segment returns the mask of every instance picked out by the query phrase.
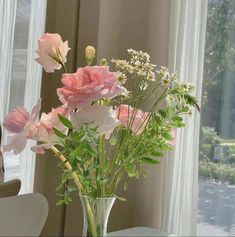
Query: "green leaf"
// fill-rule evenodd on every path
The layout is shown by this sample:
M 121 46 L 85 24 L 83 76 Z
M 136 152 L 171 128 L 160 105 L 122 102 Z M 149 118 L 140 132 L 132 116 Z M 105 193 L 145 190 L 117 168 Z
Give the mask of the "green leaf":
M 82 153 L 84 149 L 84 145 L 82 142 L 80 145 L 73 150 L 70 154 L 70 156 L 80 156 Z
M 64 200 L 59 200 L 56 204 L 56 206 L 60 206 L 66 203 L 65 202 Z
M 97 153 L 97 149 L 94 143 L 92 144 L 87 143 L 85 148 L 86 148 L 87 151 L 92 155 L 96 154 Z
M 178 87 L 176 87 L 172 89 L 167 93 L 170 94 L 174 94 L 178 93 Z
M 85 178 L 89 176 L 89 170 L 84 170 L 83 175 Z
M 70 120 L 69 120 L 65 117 L 60 114 L 58 114 L 58 117 L 61 123 L 66 127 L 70 129 L 73 129 L 73 126 Z
M 168 151 L 172 151 L 173 150 L 173 146 L 169 144 L 163 143 L 165 144 L 161 144 L 160 147 L 162 150 Z
M 170 133 L 166 132 L 162 133 L 163 138 L 164 138 L 168 141 L 173 141 L 174 139 L 174 138 Z
M 183 118 L 177 115 L 175 116 L 174 116 L 172 120 L 175 121 L 181 121 L 179 122 L 183 121 Z
M 185 123 L 177 120 L 175 122 L 174 120 L 171 124 L 172 126 L 178 128 L 185 127 Z
M 110 141 L 110 145 L 115 146 L 117 142 L 117 138 L 115 136 L 111 136 Z
M 100 178 L 99 183 L 103 184 L 108 182 L 110 180 L 106 178 L 107 179 L 101 179 Z
M 185 99 L 187 100 L 188 104 L 189 104 L 193 106 L 200 112 L 200 108 L 197 102 L 197 101 L 196 97 L 189 95 L 185 95 Z
M 57 192 L 58 191 L 63 188 L 61 187 L 64 187 L 64 183 L 60 183 L 62 184 L 58 185 L 58 187 L 56 187 L 55 191 Z
M 162 110 L 159 110 L 159 113 L 164 119 L 167 115 L 166 111 Z
M 151 156 L 156 157 L 163 157 L 164 155 L 165 154 L 159 151 L 153 151 L 152 153 L 151 151 Z
M 156 164 L 160 163 L 160 162 L 149 157 L 145 157 L 141 158 L 142 162 L 149 164 Z
M 59 130 L 54 127 L 53 126 L 53 130 L 56 135 L 57 136 L 61 138 L 65 138 L 67 136 Z
M 129 177 L 135 177 L 137 174 L 136 167 L 132 165 L 128 165 L 126 168 L 127 172 Z

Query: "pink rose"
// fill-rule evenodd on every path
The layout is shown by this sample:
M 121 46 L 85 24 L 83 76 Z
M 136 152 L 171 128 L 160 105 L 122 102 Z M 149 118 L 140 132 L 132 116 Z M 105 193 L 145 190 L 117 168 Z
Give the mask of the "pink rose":
M 50 113 L 46 114 L 47 113 L 42 113 L 39 123 L 43 125 L 49 133 L 53 132 L 53 127 L 59 128 L 62 125 L 58 117 L 58 114 L 65 116 L 67 115 L 68 111 L 68 110 L 65 106 L 61 106 L 55 109 L 53 107 L 52 110 Z
M 45 153 L 45 149 L 48 149 L 56 143 L 59 142 L 59 138 L 55 135 L 53 131 L 53 127 L 56 128 L 65 133 L 67 129 L 66 128 L 60 121 L 58 117 L 58 114 L 60 114 L 67 117 L 68 111 L 67 107 L 61 106 L 55 109 L 53 108 L 51 112 L 47 114 L 46 113 L 42 113 L 40 120 L 36 123 L 35 122 L 34 127 L 32 130 L 30 134 L 30 138 L 44 143 L 42 144 L 31 147 L 31 150 L 35 152 L 40 154 L 44 154 Z
M 63 74 L 62 81 L 64 87 L 57 89 L 57 93 L 62 103 L 78 108 L 83 108 L 91 105 L 92 101 L 103 98 L 112 98 L 118 95 L 123 94 L 127 94 L 127 90 L 118 82 L 116 73 L 110 72 L 108 66 L 87 66 L 83 68 L 78 68 L 77 72 L 73 74 Z
M 3 124 L 5 128 L 9 131 L 13 133 L 19 133 L 24 129 L 28 122 L 29 121 L 30 115 L 23 106 L 18 106 L 9 113 L 5 118 Z
M 146 126 L 148 122 L 148 118 L 149 114 L 148 112 L 144 112 L 140 110 L 134 108 L 130 106 L 126 105 L 122 104 L 124 105 L 120 105 L 118 109 L 118 118 L 122 124 L 122 125 L 126 127 L 130 127 L 134 133 L 139 134 L 141 134 Z
M 116 111 L 111 108 L 113 107 L 109 106 L 94 105 L 87 107 L 76 112 L 71 112 L 71 121 L 74 127 L 77 128 L 83 124 L 91 124 L 91 126 L 98 127 L 98 131 L 100 135 L 105 134 L 105 137 L 108 139 L 111 133 L 113 132 L 114 128 L 121 124 L 119 120 L 118 120 Z
M 38 53 L 38 58 L 35 59 L 38 63 L 42 65 L 42 66 L 46 72 L 54 72 L 55 69 L 60 69 L 62 65 L 66 63 L 67 59 L 66 58 L 67 54 L 70 49 L 68 46 L 68 42 L 63 42 L 60 35 L 58 34 L 53 34 L 47 33 L 41 37 L 38 41 L 39 47 L 36 51 L 37 55 Z
M 25 147 L 28 138 L 30 138 L 32 133 L 34 133 L 35 129 L 35 125 L 34 124 L 39 114 L 41 106 L 41 98 L 33 108 L 31 114 L 29 114 L 23 106 L 17 107 L 5 117 L 3 124 L 5 128 L 9 131 L 16 134 L 11 137 L 11 142 L 8 144 L 4 146 L 4 151 L 8 152 L 9 151 L 13 150 L 15 155 L 21 152 L 22 152 Z

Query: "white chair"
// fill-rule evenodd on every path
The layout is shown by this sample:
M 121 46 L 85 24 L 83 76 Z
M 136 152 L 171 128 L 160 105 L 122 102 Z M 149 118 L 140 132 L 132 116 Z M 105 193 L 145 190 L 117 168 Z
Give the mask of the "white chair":
M 12 196 L 14 196 L 18 194 L 21 186 L 21 181 L 18 179 L 13 179 L 15 180 L 11 180 L 3 183 L 0 183 L 0 198 Z
M 48 213 L 48 203 L 46 199 L 43 195 L 35 193 L 31 193 L 33 194 L 28 194 L 22 195 L 3 198 L 0 198 L 0 236 L 29 236 L 33 237 L 35 236 L 39 236 L 46 221 Z

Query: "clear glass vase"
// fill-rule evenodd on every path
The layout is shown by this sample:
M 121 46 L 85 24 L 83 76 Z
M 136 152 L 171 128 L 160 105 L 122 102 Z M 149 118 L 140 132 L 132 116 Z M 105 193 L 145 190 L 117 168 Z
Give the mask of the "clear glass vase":
M 82 203 L 83 215 L 83 233 L 82 237 L 106 237 L 107 235 L 107 225 L 110 212 L 113 205 L 116 199 L 116 197 L 101 198 L 93 198 L 80 195 L 81 205 Z

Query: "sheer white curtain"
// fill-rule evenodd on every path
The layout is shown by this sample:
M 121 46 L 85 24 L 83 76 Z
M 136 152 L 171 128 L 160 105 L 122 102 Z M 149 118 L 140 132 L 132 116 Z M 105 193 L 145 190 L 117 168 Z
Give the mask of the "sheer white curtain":
M 0 122 L 2 122 L 6 114 L 15 106 L 24 104 L 25 107 L 30 111 L 40 96 L 41 74 L 41 67 L 34 61 L 35 55 L 35 49 L 37 46 L 37 40 L 44 32 L 46 9 L 46 0 L 0 0 L 0 84 Z M 11 152 L 4 155 L 6 172 L 5 177 L 6 180 L 18 177 L 21 179 L 22 183 L 21 193 L 33 192 L 35 157 L 35 155 L 30 150 L 30 146 L 35 143 L 33 142 L 27 145 L 25 151 L 18 156 L 14 156 Z M 3 138 L 3 143 L 6 144 L 8 139 L 6 131 L 4 129 Z
M 47 0 L 31 0 L 31 7 L 29 31 L 28 43 L 27 64 L 27 74 L 25 88 L 24 106 L 27 108 L 33 109 L 32 108 L 40 97 L 41 86 L 41 82 L 42 70 L 40 65 L 35 62 L 35 46 L 36 48 L 38 38 L 44 33 L 46 12 L 46 4 Z M 20 177 L 22 184 L 21 193 L 27 193 L 33 191 L 34 178 L 35 162 L 35 154 L 29 148 L 37 142 L 31 141 L 27 145 L 25 149 L 20 156 Z
M 199 113 L 194 111 L 191 117 L 185 117 L 186 124 L 185 128 L 177 131 L 177 144 L 173 153 L 169 155 L 166 161 L 165 172 L 165 180 L 163 198 L 163 208 L 162 229 L 168 232 L 182 236 L 196 236 L 197 200 L 198 166 L 198 153 L 199 135 L 200 117 Z M 169 67 L 171 71 L 176 71 L 181 81 L 190 82 L 196 87 L 195 94 L 200 101 L 201 97 L 204 57 L 205 38 L 207 11 L 207 0 L 171 0 L 171 8 L 169 44 Z
M 12 60 L 13 50 L 14 36 L 15 22 L 16 14 L 17 0 L 1 0 L 0 3 L 0 59 L 0 113 L 0 121 L 2 121 L 5 115 L 8 111 L 9 104 L 10 86 L 11 75 L 12 69 Z M 2 140 L 6 141 L 6 138 Z

